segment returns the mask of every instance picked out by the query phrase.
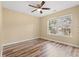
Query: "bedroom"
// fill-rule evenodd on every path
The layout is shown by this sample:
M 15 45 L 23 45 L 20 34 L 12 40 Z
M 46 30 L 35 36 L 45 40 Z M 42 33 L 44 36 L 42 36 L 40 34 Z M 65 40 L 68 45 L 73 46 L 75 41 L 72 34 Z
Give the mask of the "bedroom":
M 1 47 L 0 50 L 1 54 L 0 55 L 3 57 L 35 57 L 74 57 L 79 57 L 79 30 L 79 1 L 4 1 L 0 2 L 0 33 L 0 43 Z M 31 5 L 35 6 L 36 7 L 28 6 Z M 33 10 L 37 10 L 35 11 L 33 13 Z M 42 7 L 39 7 L 40 6 Z M 49 9 L 46 9 L 47 8 Z

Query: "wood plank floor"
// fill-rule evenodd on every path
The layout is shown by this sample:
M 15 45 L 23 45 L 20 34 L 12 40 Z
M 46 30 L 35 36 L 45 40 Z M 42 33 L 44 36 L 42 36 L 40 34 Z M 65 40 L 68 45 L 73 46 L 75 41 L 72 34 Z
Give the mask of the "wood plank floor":
M 36 40 L 32 40 L 19 43 L 6 46 L 4 46 L 3 51 L 3 57 L 78 57 L 79 55 L 79 48 L 74 47 L 62 44 L 51 41 L 46 40 L 42 39 L 34 39 Z

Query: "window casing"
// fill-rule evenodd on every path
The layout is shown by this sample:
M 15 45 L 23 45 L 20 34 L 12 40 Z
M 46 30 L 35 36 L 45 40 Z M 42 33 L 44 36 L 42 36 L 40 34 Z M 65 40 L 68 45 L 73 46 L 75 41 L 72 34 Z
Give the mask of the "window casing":
M 71 21 L 72 23 L 71 15 L 66 15 L 64 16 L 58 17 L 56 18 L 52 18 L 48 20 L 48 25 L 47 23 L 48 28 L 47 26 L 48 32 L 48 34 L 53 35 L 65 36 L 69 36 L 70 38 L 71 34 Z

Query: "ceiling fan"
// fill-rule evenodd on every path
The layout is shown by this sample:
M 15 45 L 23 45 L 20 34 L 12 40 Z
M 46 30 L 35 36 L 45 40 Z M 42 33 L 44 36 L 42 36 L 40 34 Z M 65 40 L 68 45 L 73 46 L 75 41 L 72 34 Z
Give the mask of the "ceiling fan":
M 34 8 L 37 8 L 31 12 L 39 11 L 41 14 L 43 13 L 42 10 L 50 10 L 50 8 L 43 8 L 43 6 L 45 3 L 45 1 L 42 1 L 41 4 L 37 4 L 36 6 L 31 5 L 27 5 Z

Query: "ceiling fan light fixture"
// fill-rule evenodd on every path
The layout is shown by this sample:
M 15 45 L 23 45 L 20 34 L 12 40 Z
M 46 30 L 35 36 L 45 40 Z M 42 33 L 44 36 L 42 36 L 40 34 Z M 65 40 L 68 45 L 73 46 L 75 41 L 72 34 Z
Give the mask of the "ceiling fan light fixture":
M 37 9 L 37 11 L 41 11 L 43 9 Z
M 41 4 L 37 4 L 36 6 L 32 5 L 28 5 L 31 7 L 34 7 L 35 8 L 32 12 L 38 11 L 39 12 L 42 14 L 43 12 L 43 10 L 50 10 L 50 8 L 43 7 L 45 8 L 41 7 L 45 4 L 45 1 L 42 1 Z

